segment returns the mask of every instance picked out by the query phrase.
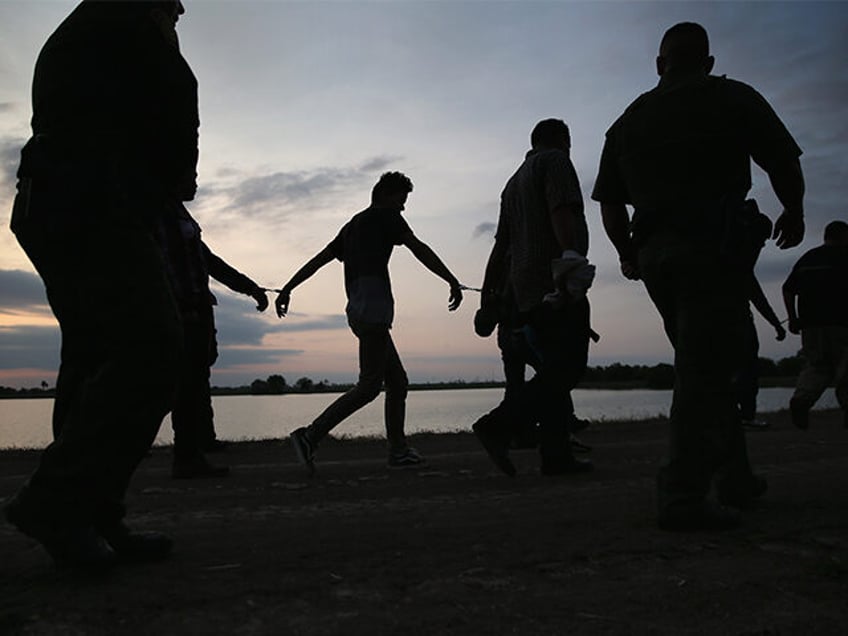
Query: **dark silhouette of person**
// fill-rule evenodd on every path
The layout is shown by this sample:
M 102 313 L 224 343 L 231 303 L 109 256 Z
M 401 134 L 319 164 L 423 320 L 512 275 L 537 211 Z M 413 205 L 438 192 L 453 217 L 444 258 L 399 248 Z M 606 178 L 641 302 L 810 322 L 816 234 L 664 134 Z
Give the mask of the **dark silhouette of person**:
M 216 441 L 210 382 L 210 370 L 217 357 L 217 344 L 214 317 L 214 307 L 218 302 L 209 287 L 210 276 L 236 292 L 251 296 L 257 303 L 257 310 L 262 311 L 268 307 L 267 295 L 253 280 L 238 271 L 210 250 L 202 239 L 200 227 L 182 203 L 173 205 L 173 217 L 161 225 L 157 237 L 164 253 L 166 264 L 178 306 L 183 327 L 185 352 L 179 386 L 171 413 L 174 436 L 174 453 L 172 476 L 179 479 L 227 476 L 229 467 L 212 465 L 203 453 Z
M 688 21 L 671 27 L 662 38 L 656 66 L 660 79 L 657 87 L 637 98 L 608 130 L 592 198 L 599 201 L 605 231 L 619 254 L 623 276 L 635 280 L 641 278 L 663 321 L 664 329 L 674 350 L 675 384 L 670 416 L 670 455 L 658 474 L 658 523 L 665 530 L 720 529 L 736 526 L 742 521 L 737 508 L 748 507 L 766 490 L 765 481 L 751 472 L 731 378 L 746 347 L 751 275 L 757 254 L 756 217 L 745 197 L 751 186 L 751 158 L 765 170 L 784 209 L 774 225 L 774 238 L 782 250 L 796 245 L 803 239 L 803 178 L 799 160 L 801 151 L 767 101 L 747 84 L 710 74 L 714 64 L 704 28 Z M 719 502 L 708 496 L 714 479 Z M 632 223 L 626 205 L 635 208 Z
M 746 339 L 740 367 L 734 375 L 732 381 L 742 426 L 751 430 L 768 428 L 769 422 L 757 418 L 757 399 L 759 388 L 759 340 L 752 312 L 749 307 L 746 330 L 748 334 Z M 752 274 L 750 304 L 774 329 L 777 341 L 785 340 L 786 332 L 765 294 L 756 276 Z
M 292 432 L 291 439 L 298 458 L 310 472 L 314 472 L 314 454 L 322 439 L 344 419 L 376 398 L 385 383 L 385 424 L 389 449 L 388 466 L 399 468 L 420 466 L 425 460 L 416 450 L 408 445 L 404 430 L 408 378 L 390 334 L 395 311 L 388 265 L 394 246 L 406 246 L 420 263 L 450 286 L 448 310 L 458 309 L 463 297 L 460 283 L 432 249 L 417 237 L 401 214 L 413 185 L 407 176 L 399 172 L 387 172 L 382 175 L 372 190 L 370 206 L 352 217 L 329 244 L 299 269 L 283 287 L 275 303 L 277 314 L 282 318 L 287 314 L 292 291 L 333 259 L 343 262 L 348 324 L 359 342 L 359 377 L 356 385 L 336 400 L 309 425 Z
M 184 349 L 180 321 L 154 230 L 165 213 L 169 201 L 193 198 L 198 145 L 197 81 L 178 48 L 175 25 L 184 8 L 180 2 L 99 2 L 84 0 L 46 41 L 36 62 L 32 92 L 32 137 L 22 150 L 11 227 L 41 277 L 63 337 L 54 415 L 60 435 L 43 451 L 36 471 L 4 509 L 9 521 L 42 544 L 59 566 L 99 569 L 120 560 L 146 561 L 164 558 L 172 549 L 172 540 L 163 534 L 132 531 L 124 522 L 124 495 L 134 470 L 148 450 L 173 399 Z
M 790 402 L 790 413 L 793 424 L 801 430 L 809 428 L 809 411 L 828 386 L 834 383 L 837 401 L 842 409 L 844 426 L 848 427 L 848 223 L 837 219 L 825 227 L 823 244 L 804 253 L 794 266 L 781 289 L 789 320 L 789 331 L 802 339 L 802 356 L 806 362 L 797 380 L 796 387 Z
M 536 364 L 540 353 L 527 350 L 522 329 L 521 318 L 511 290 L 508 286 L 499 293 L 489 292 L 481 294 L 481 305 L 475 315 L 474 324 L 475 333 L 481 337 L 489 337 L 496 328 L 496 338 L 502 361 L 504 376 L 504 393 L 501 402 L 492 410 L 482 416 L 472 425 L 472 429 L 483 444 L 496 466 L 509 476 L 517 474 L 515 467 L 505 450 L 510 449 L 524 449 L 537 448 L 539 443 L 539 414 L 536 410 L 538 386 L 535 376 L 528 381 L 526 377 L 527 367 Z M 570 432 L 569 437 L 573 452 L 590 452 L 592 448 L 578 440 L 574 432 L 585 427 L 588 423 L 576 417 L 569 393 L 569 406 L 566 420 L 563 424 Z
M 531 134 L 531 150 L 503 189 L 495 243 L 487 263 L 483 286 L 483 303 L 507 290 L 514 302 L 515 315 L 505 321 L 499 335 L 499 343 L 506 356 L 507 387 L 524 391 L 526 396 L 515 399 L 507 392 L 501 411 L 474 424 L 474 432 L 496 465 L 508 475 L 516 473 L 508 454 L 513 431 L 510 421 L 518 423 L 509 413 L 511 404 L 519 404 L 529 399 L 535 404 L 534 419 L 538 420 L 540 470 L 543 475 L 562 475 L 592 470 L 591 462 L 574 458 L 567 422 L 574 412 L 570 393 L 586 370 L 590 335 L 589 304 L 585 294 L 594 276 L 594 267 L 587 262 L 588 233 L 579 181 L 570 159 L 570 133 L 566 123 L 557 119 L 547 119 L 537 123 Z M 537 373 L 525 387 L 523 381 L 525 363 L 531 365 Z

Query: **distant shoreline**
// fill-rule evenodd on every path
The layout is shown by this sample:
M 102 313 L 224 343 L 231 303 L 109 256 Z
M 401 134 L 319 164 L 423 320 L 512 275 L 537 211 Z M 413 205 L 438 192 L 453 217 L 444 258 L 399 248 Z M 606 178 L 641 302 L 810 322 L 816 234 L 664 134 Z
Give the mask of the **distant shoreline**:
M 299 390 L 288 387 L 288 390 L 277 392 L 256 392 L 250 386 L 232 387 L 212 387 L 212 396 L 247 395 L 296 395 L 330 393 L 342 393 L 350 389 L 354 384 L 316 385 L 313 389 Z M 473 389 L 502 389 L 505 385 L 503 381 L 487 382 L 456 382 L 410 383 L 409 391 L 460 390 Z M 621 381 L 617 382 L 582 382 L 575 388 L 587 390 L 671 390 L 672 386 L 651 386 L 645 381 Z M 55 395 L 54 389 L 7 389 L 7 392 L 0 392 L 0 399 L 52 399 Z M 791 388 L 795 386 L 796 377 L 770 377 L 761 379 L 760 388 Z

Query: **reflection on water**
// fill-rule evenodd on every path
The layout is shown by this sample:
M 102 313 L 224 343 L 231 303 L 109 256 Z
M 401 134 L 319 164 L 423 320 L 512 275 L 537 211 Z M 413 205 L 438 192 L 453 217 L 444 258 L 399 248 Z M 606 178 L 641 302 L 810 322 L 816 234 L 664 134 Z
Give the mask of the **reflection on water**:
M 313 394 L 308 395 L 258 396 L 225 396 L 213 398 L 218 436 L 226 440 L 262 439 L 283 438 L 296 428 L 309 424 L 338 394 Z M 443 432 L 467 431 L 478 417 L 498 404 L 502 394 L 501 389 L 468 389 L 464 390 L 410 391 L 407 404 L 407 433 L 428 431 Z M 573 395 L 578 416 L 595 421 L 611 421 L 650 417 L 667 414 L 671 398 L 671 391 L 631 390 L 576 390 Z M 51 438 L 50 419 L 53 401 L 48 399 L 0 399 L 0 448 L 37 448 L 46 446 Z M 379 398 L 343 422 L 333 432 L 336 437 L 383 436 L 383 399 Z M 758 402 L 760 413 L 773 412 L 786 407 L 792 392 L 790 388 L 767 388 L 760 391 Z M 170 419 L 166 418 L 157 440 L 158 445 L 172 442 Z M 837 408 L 833 391 L 829 389 L 818 403 L 817 408 Z

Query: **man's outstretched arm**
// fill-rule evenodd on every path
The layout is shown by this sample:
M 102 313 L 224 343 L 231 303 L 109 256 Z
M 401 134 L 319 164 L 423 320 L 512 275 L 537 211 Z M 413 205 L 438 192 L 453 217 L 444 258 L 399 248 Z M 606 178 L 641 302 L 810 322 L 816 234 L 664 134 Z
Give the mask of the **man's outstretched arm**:
M 418 261 L 422 263 L 425 267 L 448 283 L 450 287 L 450 294 L 448 307 L 450 311 L 457 309 L 462 301 L 462 294 L 461 285 L 458 280 L 447 267 L 433 250 L 426 244 L 420 240 L 410 231 L 402 240 L 402 244 L 409 248 Z
M 307 280 L 325 265 L 332 261 L 334 257 L 329 245 L 316 255 L 300 268 L 282 288 L 275 302 L 276 314 L 281 318 L 285 316 L 288 310 L 291 293 L 296 287 Z
M 214 279 L 236 292 L 251 296 L 257 302 L 257 311 L 264 311 L 268 305 L 268 301 L 265 291 L 251 279 L 237 270 L 213 252 L 203 241 L 201 244 L 209 275 Z

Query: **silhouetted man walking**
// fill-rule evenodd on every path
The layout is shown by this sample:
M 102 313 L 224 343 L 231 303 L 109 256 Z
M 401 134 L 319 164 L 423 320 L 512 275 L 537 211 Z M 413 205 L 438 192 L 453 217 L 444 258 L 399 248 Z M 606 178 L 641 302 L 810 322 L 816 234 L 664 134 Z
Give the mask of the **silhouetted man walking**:
M 600 202 L 604 228 L 618 252 L 624 276 L 635 280 L 641 277 L 662 318 L 666 333 L 674 349 L 676 379 L 670 417 L 671 435 L 668 461 L 660 471 L 658 482 L 659 525 L 665 529 L 724 528 L 739 524 L 739 512 L 706 499 L 714 476 L 720 501 L 744 508 L 765 491 L 765 482 L 751 474 L 731 380 L 746 346 L 751 273 L 757 250 L 749 207 L 742 204 L 751 185 L 750 159 L 766 170 L 784 210 L 773 227 L 779 248 L 795 247 L 803 238 L 803 179 L 799 161 L 801 150 L 763 97 L 744 83 L 710 75 L 714 63 L 703 26 L 681 22 L 665 32 L 656 61 L 660 84 L 634 101 L 608 131 L 592 198 Z M 631 225 L 626 205 L 636 208 Z
M 537 373 L 531 381 L 534 408 L 539 424 L 540 471 L 550 476 L 590 471 L 593 464 L 574 458 L 567 423 L 574 412 L 570 393 L 585 372 L 590 335 L 589 304 L 586 293 L 594 277 L 594 269 L 586 259 L 589 238 L 579 180 L 570 159 L 570 133 L 566 123 L 557 119 L 547 119 L 536 124 L 531 134 L 531 149 L 503 189 L 495 242 L 487 264 L 483 287 L 484 298 L 498 296 L 506 289 L 514 301 L 516 312 L 511 321 L 510 352 L 519 352 L 523 362 L 533 367 Z M 504 417 L 484 417 L 474 425 L 474 431 L 496 465 L 508 475 L 516 473 L 508 453 L 511 431 Z
M 209 287 L 210 276 L 236 292 L 250 296 L 255 300 L 259 311 L 264 311 L 268 305 L 267 293 L 251 279 L 237 270 L 211 251 L 202 239 L 200 227 L 182 203 L 172 206 L 172 216 L 161 226 L 158 239 L 163 251 L 172 286 L 179 310 L 183 328 L 184 354 L 179 386 L 171 414 L 174 434 L 174 456 L 172 476 L 178 479 L 222 477 L 229 473 L 229 467 L 211 465 L 204 453 L 216 439 L 210 382 L 210 370 L 218 355 L 213 306 L 218 302 Z
M 384 173 L 372 190 L 371 205 L 346 223 L 333 241 L 306 263 L 283 287 L 275 303 L 278 316 L 283 318 L 288 310 L 291 292 L 325 265 L 336 259 L 343 262 L 347 300 L 346 312 L 349 325 L 359 342 L 359 379 L 354 387 L 335 401 L 309 426 L 295 430 L 291 437 L 298 458 L 312 472 L 314 468 L 314 454 L 318 444 L 341 421 L 376 398 L 385 383 L 385 423 L 389 449 L 388 466 L 401 468 L 418 466 L 424 461 L 420 454 L 408 445 L 404 430 L 408 379 L 390 334 L 395 311 L 388 265 L 394 246 L 403 244 L 428 269 L 450 285 L 449 308 L 450 312 L 458 308 L 462 300 L 461 284 L 431 248 L 417 237 L 401 214 L 413 185 L 407 176 L 398 172 Z
M 809 428 L 809 411 L 831 382 L 835 382 L 837 400 L 843 411 L 844 424 L 848 427 L 848 223 L 834 220 L 825 227 L 823 244 L 805 253 L 794 266 L 782 289 L 791 333 L 802 336 L 802 355 L 806 363 L 798 378 L 795 391 L 790 401 L 790 411 L 793 423 L 800 429 Z
M 33 85 L 33 135 L 23 150 L 11 227 L 45 283 L 48 300 L 62 330 L 62 348 L 54 415 L 55 441 L 45 450 L 35 473 L 6 508 L 6 517 L 22 531 L 39 540 L 59 565 L 97 568 L 112 564 L 116 556 L 125 560 L 153 560 L 169 554 L 172 540 L 161 534 L 131 532 L 124 523 L 124 495 L 133 472 L 153 441 L 165 414 L 171 407 L 181 362 L 183 332 L 153 228 L 163 221 L 167 201 L 192 199 L 195 189 L 198 120 L 196 80 L 178 48 L 175 26 L 183 8 L 179 0 L 156 2 L 98 2 L 87 0 L 81 3 L 46 41 L 36 64 Z

